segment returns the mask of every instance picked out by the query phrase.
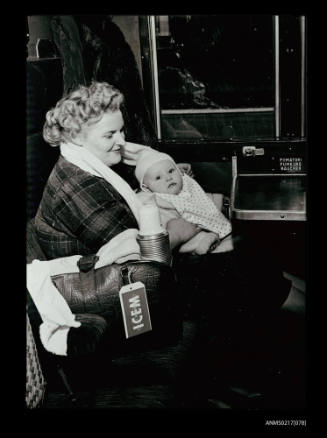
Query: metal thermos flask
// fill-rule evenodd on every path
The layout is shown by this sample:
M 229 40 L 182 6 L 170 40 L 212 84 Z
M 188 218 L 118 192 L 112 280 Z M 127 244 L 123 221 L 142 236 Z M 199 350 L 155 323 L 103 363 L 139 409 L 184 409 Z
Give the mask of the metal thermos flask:
M 140 248 L 141 256 L 143 260 L 151 260 L 160 262 L 170 266 L 172 261 L 172 257 L 168 232 L 161 226 L 159 210 L 156 204 L 153 201 L 152 203 L 144 204 L 140 210 L 140 229 L 137 238 Z

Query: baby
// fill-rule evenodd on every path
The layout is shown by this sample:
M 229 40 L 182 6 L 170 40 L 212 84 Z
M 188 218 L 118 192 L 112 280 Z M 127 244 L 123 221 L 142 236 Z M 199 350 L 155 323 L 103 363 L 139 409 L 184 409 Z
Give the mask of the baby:
M 166 227 L 167 222 L 174 218 L 180 217 L 200 227 L 202 231 L 195 236 L 180 248 L 181 253 L 190 251 L 199 254 L 204 254 L 215 249 L 222 239 L 231 234 L 231 224 L 214 203 L 195 180 L 186 174 L 182 174 L 173 159 L 168 155 L 151 149 L 141 153 L 136 164 L 135 175 L 140 184 L 141 191 L 138 195 L 142 201 L 146 201 L 149 192 L 154 193 L 156 201 L 160 211 L 162 226 Z

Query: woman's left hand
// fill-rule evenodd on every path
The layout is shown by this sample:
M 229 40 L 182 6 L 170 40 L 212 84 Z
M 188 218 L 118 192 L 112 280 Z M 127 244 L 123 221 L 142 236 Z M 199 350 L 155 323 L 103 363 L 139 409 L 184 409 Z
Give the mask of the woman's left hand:
M 145 149 L 152 149 L 148 146 L 142 145 L 134 143 L 128 142 L 126 141 L 124 145 L 121 146 L 121 150 L 122 160 L 125 164 L 133 166 L 135 166 L 140 152 L 144 150 Z
M 191 166 L 189 163 L 178 163 L 177 165 L 181 172 L 184 174 L 184 173 L 193 178 L 194 176 Z

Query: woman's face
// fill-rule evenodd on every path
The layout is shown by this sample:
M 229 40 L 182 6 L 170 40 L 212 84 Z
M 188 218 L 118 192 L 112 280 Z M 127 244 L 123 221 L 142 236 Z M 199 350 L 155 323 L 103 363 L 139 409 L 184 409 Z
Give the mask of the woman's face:
M 125 144 L 124 123 L 121 111 L 119 110 L 112 112 L 110 111 L 105 113 L 101 119 L 95 123 L 84 125 L 81 131 L 76 138 L 77 142 L 87 149 L 100 159 L 105 164 L 109 167 L 120 162 L 121 160 L 121 152 L 120 147 Z

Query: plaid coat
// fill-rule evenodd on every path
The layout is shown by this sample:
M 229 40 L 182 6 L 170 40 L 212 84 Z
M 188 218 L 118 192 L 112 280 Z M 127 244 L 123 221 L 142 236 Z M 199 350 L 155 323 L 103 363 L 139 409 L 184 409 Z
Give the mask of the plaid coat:
M 39 243 L 47 258 L 51 259 L 79 254 L 84 255 L 96 253 L 100 247 L 125 229 L 138 227 L 135 217 L 127 204 L 120 194 L 106 181 L 102 178 L 89 174 L 60 156 L 50 175 L 44 190 L 42 199 L 35 218 L 35 224 Z

